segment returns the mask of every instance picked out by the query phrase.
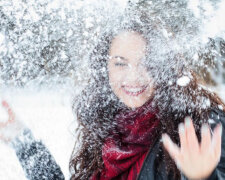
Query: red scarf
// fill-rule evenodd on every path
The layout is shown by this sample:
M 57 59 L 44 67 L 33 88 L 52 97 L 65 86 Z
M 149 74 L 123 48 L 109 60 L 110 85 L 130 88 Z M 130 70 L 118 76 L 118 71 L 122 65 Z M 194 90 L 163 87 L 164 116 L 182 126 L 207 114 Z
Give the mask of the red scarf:
M 102 148 L 102 156 L 104 164 L 103 171 L 94 173 L 90 180 L 108 180 L 112 179 L 127 180 L 135 180 L 139 173 L 147 153 L 155 138 L 157 138 L 157 132 L 159 124 L 159 121 L 156 117 L 156 111 L 152 107 L 152 101 L 150 100 L 142 106 L 133 110 L 122 112 L 116 115 L 116 121 L 118 125 L 118 134 L 106 139 L 104 144 Z

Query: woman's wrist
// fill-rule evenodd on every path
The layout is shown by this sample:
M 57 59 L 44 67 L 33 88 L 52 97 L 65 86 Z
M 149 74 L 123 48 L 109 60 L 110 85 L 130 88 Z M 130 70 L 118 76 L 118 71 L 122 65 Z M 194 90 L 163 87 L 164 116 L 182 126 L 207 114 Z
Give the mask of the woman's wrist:
M 5 144 L 10 145 L 11 145 L 11 144 L 17 137 L 22 135 L 25 129 L 27 129 L 27 128 L 21 121 L 17 121 L 15 122 L 11 123 L 13 124 L 8 124 L 5 128 L 1 129 L 1 134 L 3 135 L 1 139 Z
M 22 148 L 24 147 L 22 146 L 28 146 L 30 143 L 31 145 L 34 140 L 32 133 L 30 129 L 26 127 L 22 128 L 24 129 L 21 129 L 20 133 L 15 136 L 10 142 L 10 146 L 17 150 L 21 149 Z
M 186 177 L 186 179 L 197 180 L 212 180 L 210 179 L 214 180 L 216 177 L 216 167 L 209 175 L 199 178 L 191 178 L 185 175 L 181 172 L 182 176 Z

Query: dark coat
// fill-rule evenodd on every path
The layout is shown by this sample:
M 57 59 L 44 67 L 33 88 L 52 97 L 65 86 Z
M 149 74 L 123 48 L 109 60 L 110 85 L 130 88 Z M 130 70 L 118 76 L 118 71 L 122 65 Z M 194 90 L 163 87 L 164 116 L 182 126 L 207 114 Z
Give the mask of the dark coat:
M 33 136 L 30 130 L 26 129 L 23 134 L 22 137 L 18 137 L 13 143 L 13 147 L 15 148 L 17 156 L 25 172 L 28 179 L 31 180 L 65 180 L 64 176 L 60 168 L 55 161 L 48 150 L 41 141 L 36 141 Z M 144 162 L 141 170 L 139 175 L 137 179 L 140 180 L 172 180 L 172 176 L 167 176 L 165 172 L 165 165 L 159 166 L 162 168 L 157 171 L 155 167 L 155 159 L 157 154 L 159 150 L 160 138 L 158 138 L 155 142 L 153 146 L 149 151 Z M 225 180 L 225 136 L 224 132 L 225 128 L 225 113 L 217 109 L 215 109 L 210 112 L 211 123 L 210 123 L 212 130 L 217 123 L 221 122 L 223 127 L 222 140 L 222 145 L 221 158 L 219 163 L 211 175 L 207 180 Z M 182 180 L 188 179 L 181 173 L 182 177 Z
M 147 155 L 137 180 L 172 180 L 172 175 L 168 177 L 165 173 L 165 165 L 159 166 L 162 168 L 157 171 L 155 167 L 155 160 L 157 153 L 158 155 L 160 141 L 159 142 L 159 138 Z M 217 123 L 221 122 L 223 127 L 222 134 L 222 146 L 220 162 L 219 163 L 211 175 L 206 179 L 209 180 L 225 180 L 225 131 L 225 114 L 222 110 L 214 109 L 210 112 L 209 116 L 211 120 L 211 121 L 210 125 L 212 129 L 216 126 Z M 185 177 L 181 172 L 182 178 L 180 179 L 184 180 L 186 180 L 189 178 Z

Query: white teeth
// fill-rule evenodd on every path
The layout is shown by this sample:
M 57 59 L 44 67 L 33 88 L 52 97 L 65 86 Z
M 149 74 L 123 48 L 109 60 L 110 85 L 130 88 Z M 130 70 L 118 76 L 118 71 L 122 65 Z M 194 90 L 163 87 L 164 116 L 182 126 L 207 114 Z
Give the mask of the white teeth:
M 125 90 L 129 92 L 136 93 L 141 91 L 145 88 L 130 88 L 128 89 L 124 88 Z
M 125 89 L 130 92 L 135 92 L 133 93 L 143 90 L 141 89 L 131 89 L 127 90 L 129 89 Z

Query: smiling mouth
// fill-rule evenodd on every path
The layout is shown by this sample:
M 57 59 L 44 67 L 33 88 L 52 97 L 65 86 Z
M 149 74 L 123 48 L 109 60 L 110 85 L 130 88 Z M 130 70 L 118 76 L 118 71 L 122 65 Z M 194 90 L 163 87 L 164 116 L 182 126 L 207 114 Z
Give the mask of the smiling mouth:
M 135 86 L 137 87 L 131 86 L 122 86 L 122 90 L 127 94 L 131 96 L 137 96 L 141 94 L 147 89 L 147 85 L 143 86 L 137 86 L 139 87 Z

